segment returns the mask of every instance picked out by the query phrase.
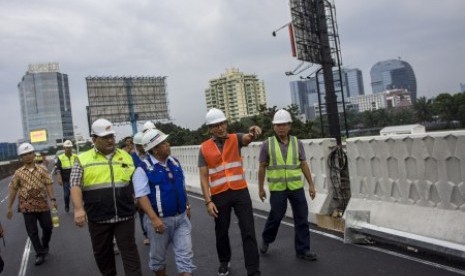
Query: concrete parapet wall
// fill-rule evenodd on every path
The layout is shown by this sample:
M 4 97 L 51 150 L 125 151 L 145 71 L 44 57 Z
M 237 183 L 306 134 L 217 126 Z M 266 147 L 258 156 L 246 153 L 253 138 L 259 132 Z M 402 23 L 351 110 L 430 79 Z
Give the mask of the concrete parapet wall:
M 465 140 L 465 131 L 456 131 L 407 135 L 352 138 L 347 140 L 347 150 L 351 187 L 351 197 L 346 211 L 370 211 L 370 224 L 432 238 L 458 243 L 465 244 Z M 346 225 L 353 223 L 346 220 Z
M 10 162 L 5 162 L 1 165 L 0 166 L 0 179 L 3 179 L 9 176 L 12 176 L 17 169 L 22 166 L 22 163 L 19 161 L 8 161 Z
M 333 190 L 330 182 L 328 161 L 327 160 L 332 148 L 336 143 L 335 139 L 312 139 L 310 140 L 302 140 L 305 149 L 307 160 L 310 166 L 313 180 L 316 186 L 317 193 L 315 200 L 311 201 L 306 191 L 307 199 L 309 203 L 309 220 L 316 224 L 316 214 L 329 214 L 332 210 L 332 198 Z M 258 173 L 259 163 L 258 161 L 261 142 L 255 142 L 242 149 L 243 164 L 245 169 L 244 173 L 246 178 L 254 207 L 261 210 L 269 211 L 269 193 L 267 189 L 267 198 L 263 203 L 258 196 Z M 182 146 L 171 148 L 173 156 L 179 159 L 183 167 L 186 177 L 187 190 L 201 194 L 200 179 L 198 165 L 198 157 L 200 146 Z M 289 207 L 286 215 L 292 216 L 291 208 Z M 308 185 L 305 183 L 305 189 L 308 190 Z

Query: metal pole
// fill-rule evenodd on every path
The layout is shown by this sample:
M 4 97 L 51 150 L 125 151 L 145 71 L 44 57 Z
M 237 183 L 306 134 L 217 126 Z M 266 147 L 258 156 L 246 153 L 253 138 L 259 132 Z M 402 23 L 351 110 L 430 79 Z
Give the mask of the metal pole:
M 321 52 L 320 50 L 325 86 L 326 104 L 327 116 L 329 125 L 329 129 L 331 137 L 335 138 L 338 145 L 342 145 L 341 139 L 339 119 L 337 104 L 337 98 L 335 93 L 333 75 L 332 69 L 334 65 L 331 55 L 331 50 L 329 40 L 328 28 L 326 20 L 325 7 L 325 0 L 316 0 L 319 32 L 321 47 Z

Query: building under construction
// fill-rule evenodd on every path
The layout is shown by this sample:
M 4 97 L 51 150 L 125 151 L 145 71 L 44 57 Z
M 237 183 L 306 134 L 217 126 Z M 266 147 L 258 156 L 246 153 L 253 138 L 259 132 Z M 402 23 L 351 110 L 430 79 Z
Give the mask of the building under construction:
M 116 124 L 126 124 L 131 123 L 133 127 L 133 131 L 137 132 L 136 125 L 137 121 L 164 121 L 169 120 L 169 114 L 166 87 L 166 77 L 154 77 L 150 76 L 144 77 L 110 77 L 86 77 L 87 89 L 89 105 L 87 110 L 89 125 L 98 118 L 105 118 Z

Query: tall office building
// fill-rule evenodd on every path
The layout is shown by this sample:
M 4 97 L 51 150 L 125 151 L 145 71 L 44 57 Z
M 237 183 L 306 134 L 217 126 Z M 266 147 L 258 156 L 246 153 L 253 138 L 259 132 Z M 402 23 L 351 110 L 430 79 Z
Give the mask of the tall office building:
M 266 98 L 264 82 L 258 79 L 256 75 L 248 75 L 241 72 L 237 68 L 227 69 L 227 71 L 218 78 L 210 80 L 210 86 L 205 91 L 207 109 L 213 108 L 217 108 L 225 112 L 225 114 L 231 122 L 237 121 L 243 118 L 252 116 L 258 114 L 260 105 L 266 105 Z
M 349 97 L 353 97 L 363 95 L 365 94 L 364 89 L 363 78 L 362 71 L 359 69 L 353 68 L 355 69 L 343 69 L 344 75 L 346 79 L 347 89 L 347 96 Z
M 68 80 L 68 76 L 59 72 L 59 63 L 48 63 L 46 64 L 31 64 L 22 79 L 18 84 L 22 119 L 23 133 L 24 140 L 32 142 L 37 150 L 41 150 L 56 146 L 56 140 L 61 139 L 72 139 L 74 135 Z
M 318 88 L 317 85 L 317 77 L 312 77 L 306 80 L 290 81 L 291 100 L 292 104 L 295 104 L 299 106 L 299 110 L 305 119 L 314 119 L 320 115 L 315 112 L 319 112 L 318 103 L 318 89 L 320 92 L 320 97 L 321 105 L 325 105 L 325 88 L 323 75 L 321 72 L 318 76 Z M 360 95 L 364 95 L 362 72 L 358 69 L 347 69 L 345 68 L 341 70 L 342 83 L 340 80 L 339 71 L 334 71 L 333 74 L 334 85 L 337 98 L 339 103 L 338 106 L 341 106 L 340 110 L 342 110 L 341 87 L 344 93 L 344 97 L 345 101 L 353 95 L 357 96 Z
M 398 59 L 393 59 L 391 60 L 381 61 L 376 63 L 371 69 L 370 73 L 371 77 L 371 82 L 372 90 L 373 94 L 383 92 L 387 90 L 398 89 L 406 89 L 411 93 L 412 101 L 415 102 L 417 93 L 417 87 L 415 75 L 413 70 L 410 64 L 402 60 Z
M 299 112 L 302 117 L 306 119 L 313 119 L 316 117 L 314 108 L 314 104 L 318 103 L 318 99 L 316 78 L 315 77 L 305 80 L 290 81 L 291 103 L 299 106 Z

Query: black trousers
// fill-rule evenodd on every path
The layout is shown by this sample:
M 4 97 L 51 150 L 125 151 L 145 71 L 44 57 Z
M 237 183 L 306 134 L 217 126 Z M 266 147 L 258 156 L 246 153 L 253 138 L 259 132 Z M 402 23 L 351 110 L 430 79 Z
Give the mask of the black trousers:
M 262 234 L 262 238 L 265 243 L 271 243 L 275 241 L 281 222 L 287 210 L 287 202 L 289 201 L 291 205 L 293 214 L 294 221 L 295 237 L 294 235 L 295 250 L 297 254 L 303 254 L 310 250 L 310 237 L 308 217 L 308 206 L 305 195 L 305 190 L 303 188 L 292 191 L 290 190 L 278 191 L 270 191 L 270 199 L 271 209 L 269 214 Z
M 27 212 L 23 213 L 26 229 L 27 232 L 35 251 L 37 256 L 45 256 L 47 252 L 52 233 L 53 226 L 52 223 L 50 211 L 45 211 L 43 212 Z M 37 223 L 37 221 L 42 229 L 42 238 L 39 237 L 39 231 Z
M 253 212 L 251 199 L 247 188 L 239 190 L 228 190 L 219 194 L 212 196 L 212 200 L 218 209 L 218 216 L 215 221 L 216 246 L 219 259 L 220 262 L 229 262 L 231 258 L 231 249 L 229 237 L 229 229 L 232 209 L 233 209 L 238 219 L 242 240 L 245 266 L 249 275 L 259 271 L 259 257 L 256 237 L 255 233 Z
M 89 221 L 89 230 L 95 259 L 102 275 L 117 275 L 114 252 L 113 249 L 113 237 L 115 237 L 119 249 L 121 253 L 125 275 L 130 276 L 138 276 L 142 275 L 140 258 L 135 240 L 135 221 L 133 217 L 129 220 L 115 223 L 97 223 Z

